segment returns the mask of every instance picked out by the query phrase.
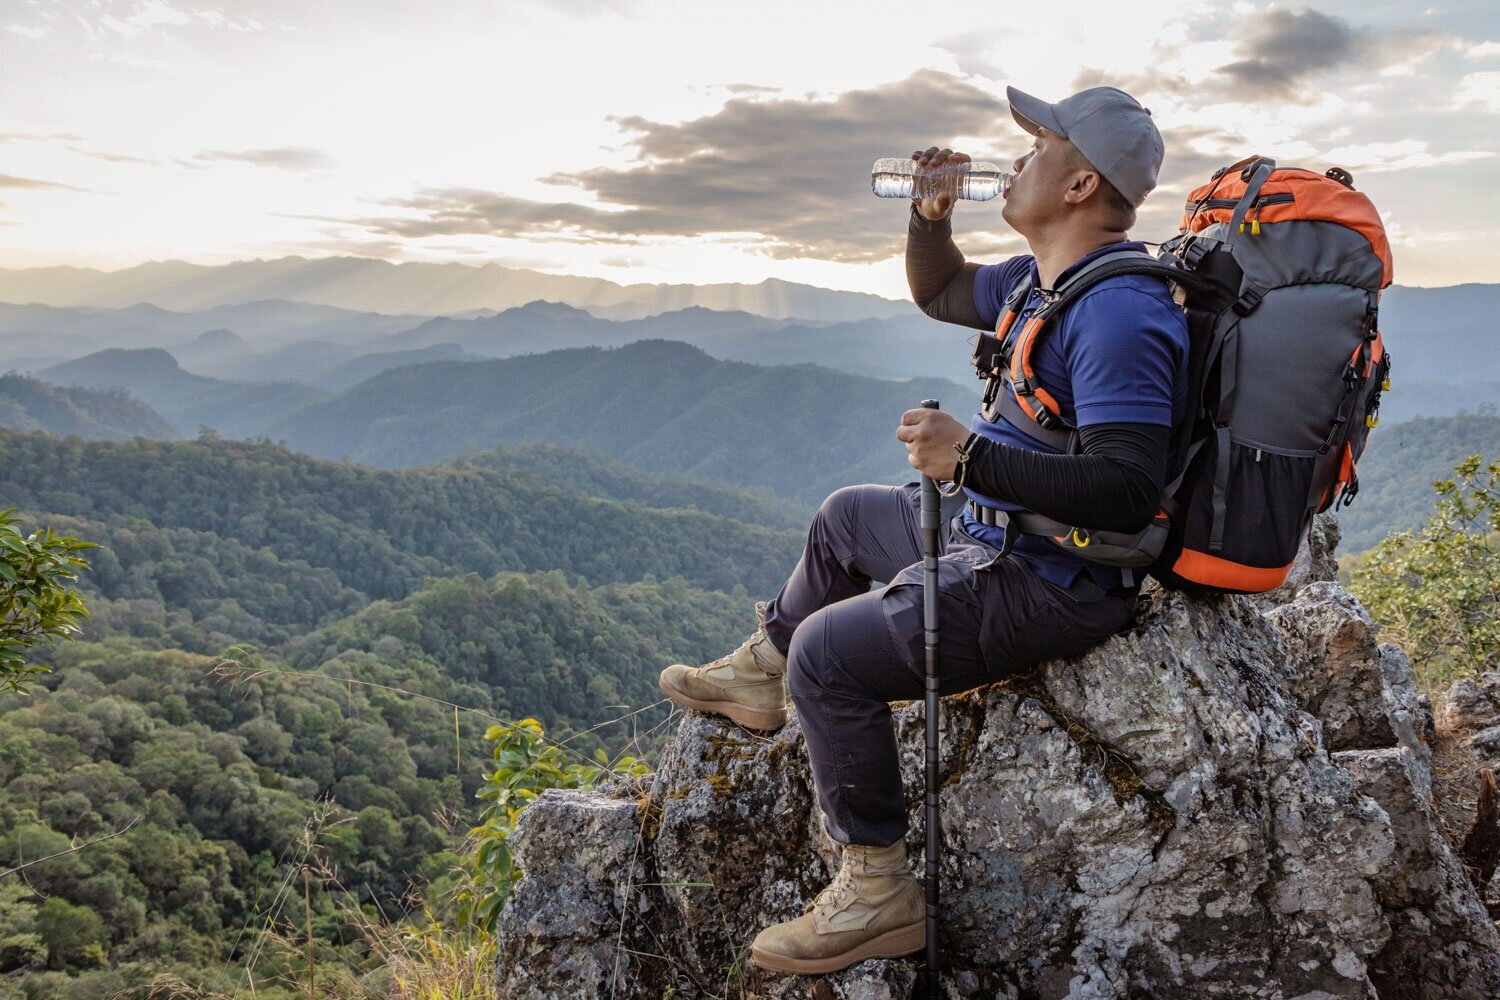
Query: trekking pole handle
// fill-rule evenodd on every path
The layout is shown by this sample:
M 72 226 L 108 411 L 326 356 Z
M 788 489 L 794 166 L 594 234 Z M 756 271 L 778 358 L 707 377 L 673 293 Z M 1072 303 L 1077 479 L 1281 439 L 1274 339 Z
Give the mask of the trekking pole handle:
M 921 527 L 924 532 L 935 531 L 938 527 L 940 500 L 936 480 L 924 474 L 921 478 Z M 924 399 L 920 408 L 939 409 L 941 404 L 935 399 Z

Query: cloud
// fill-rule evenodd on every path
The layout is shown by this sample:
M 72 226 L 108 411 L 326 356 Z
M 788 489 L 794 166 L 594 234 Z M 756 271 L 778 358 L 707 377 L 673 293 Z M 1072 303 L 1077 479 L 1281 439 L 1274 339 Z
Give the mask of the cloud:
M 1474 60 L 1490 58 L 1500 56 L 1500 42 L 1486 41 L 1465 46 L 1463 50 L 1466 58 Z
M 995 26 L 959 33 L 931 42 L 932 46 L 947 52 L 952 55 L 959 70 L 965 74 L 1001 80 L 1006 75 L 1004 70 L 992 55 L 1004 42 L 1015 38 L 1016 32 L 1013 28 Z
M 44 25 L 30 26 L 15 24 L 9 24 L 5 26 L 7 32 L 32 40 L 38 40 L 44 37 L 48 32 L 48 28 Z
M 64 132 L 44 133 L 20 132 L 0 132 L 0 144 L 14 142 L 52 142 L 56 141 L 73 142 L 82 141 L 83 137 L 73 133 Z
M 641 4 L 636 0 L 531 0 L 534 4 L 545 7 L 549 12 L 558 12 L 578 18 L 586 18 L 612 13 L 634 19 Z
M 241 162 L 259 166 L 296 171 L 316 170 L 333 166 L 333 160 L 320 150 L 303 147 L 282 147 L 276 148 L 235 151 L 223 150 L 206 150 L 195 155 L 194 159 L 204 161 L 224 161 Z
M 1254 20 L 1254 30 L 1238 45 L 1239 60 L 1219 67 L 1217 72 L 1229 78 L 1230 83 L 1248 90 L 1283 97 L 1295 96 L 1306 77 L 1335 67 L 1368 59 L 1373 53 L 1376 44 L 1369 33 L 1352 27 L 1343 20 L 1312 9 L 1290 10 L 1273 8 L 1262 13 Z
M 1242 27 L 1232 33 L 1234 61 L 1210 67 L 1202 67 L 1202 55 L 1223 45 L 1216 40 L 1157 43 L 1151 67 L 1137 73 L 1084 68 L 1073 80 L 1076 89 L 1105 85 L 1118 86 L 1138 97 L 1161 94 L 1196 108 L 1225 101 L 1248 106 L 1272 103 L 1307 104 L 1317 96 L 1313 89 L 1318 78 L 1350 71 L 1393 77 L 1414 75 L 1431 56 L 1456 42 L 1451 35 L 1425 28 L 1405 28 L 1384 32 L 1352 25 L 1343 19 L 1311 8 L 1291 9 L 1272 7 L 1233 21 Z M 1189 73 L 1184 67 L 1195 65 L 1200 68 Z
M 1341 18 L 1309 8 L 1294 10 L 1273 7 L 1258 14 L 1251 22 L 1253 28 L 1239 40 L 1236 53 L 1240 58 L 1216 69 L 1228 85 L 1230 95 L 1239 92 L 1250 103 L 1257 95 L 1294 101 L 1303 99 L 1308 81 L 1333 70 L 1352 67 L 1397 74 L 1413 72 L 1415 66 L 1448 42 L 1447 35 L 1426 29 L 1404 30 L 1383 34 L 1351 25 Z
M 63 183 L 47 181 L 4 174 L 0 174 L 0 188 L 4 188 L 28 190 L 61 190 L 86 193 L 94 193 L 87 189 Z
M 700 238 L 716 233 L 759 254 L 785 259 L 806 257 L 856 263 L 880 261 L 903 251 L 907 204 L 872 197 L 866 178 L 875 158 L 908 155 L 916 148 L 957 142 L 963 137 L 984 137 L 1008 152 L 993 155 L 1004 164 L 1026 145 L 997 94 L 950 75 L 925 69 L 902 81 L 842 93 L 830 99 L 730 100 L 716 113 L 674 125 L 637 116 L 612 119 L 634 136 L 627 144 L 637 152 L 637 164 L 623 168 L 605 167 L 544 177 L 544 181 L 588 191 L 593 202 L 539 201 L 471 188 L 431 188 L 386 203 L 401 213 L 351 221 L 384 236 L 411 238 L 468 234 L 633 245 L 651 238 Z M 972 208 L 997 217 L 997 205 Z M 983 159 L 985 150 L 971 146 L 965 150 Z
M 1414 168 L 1452 165 L 1494 158 L 1496 153 L 1485 150 L 1456 150 L 1435 154 L 1430 151 L 1427 142 L 1415 139 L 1404 139 L 1390 142 L 1377 142 L 1339 147 L 1320 154 L 1318 160 L 1335 163 L 1350 169 L 1368 173 L 1388 172 Z
M 213 8 L 178 7 L 163 0 L 133 0 L 123 3 L 118 0 L 110 0 L 105 11 L 98 16 L 97 23 L 79 17 L 80 24 L 91 34 L 101 34 L 105 31 L 127 38 L 134 38 L 159 29 L 202 25 L 212 29 L 246 32 L 265 30 L 265 25 L 251 16 L 233 17 Z
M 1454 93 L 1454 105 L 1459 108 L 1474 106 L 1489 112 L 1500 112 L 1500 72 L 1488 71 L 1468 74 L 1459 81 Z
M 779 92 L 779 88 L 742 83 L 721 85 L 724 90 L 733 94 L 767 94 Z
M 113 163 L 124 163 L 148 165 L 157 165 L 165 161 L 158 158 L 128 154 L 91 150 L 76 144 L 70 144 L 66 147 L 71 151 L 80 155 Z

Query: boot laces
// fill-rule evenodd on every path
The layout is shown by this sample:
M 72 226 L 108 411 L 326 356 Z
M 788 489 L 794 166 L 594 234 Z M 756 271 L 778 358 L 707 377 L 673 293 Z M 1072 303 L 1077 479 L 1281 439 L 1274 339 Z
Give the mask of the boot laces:
M 753 646 L 767 637 L 763 628 L 758 630 L 742 642 L 734 651 L 711 662 L 707 666 L 711 667 L 728 663 L 736 656 L 742 652 L 749 650 L 752 654 L 752 662 L 759 666 L 759 662 L 755 660 L 753 653 Z
M 819 893 L 808 911 L 817 910 L 826 914 L 839 912 L 857 896 L 857 888 L 854 884 L 852 869 L 847 865 L 842 867 L 832 882 Z

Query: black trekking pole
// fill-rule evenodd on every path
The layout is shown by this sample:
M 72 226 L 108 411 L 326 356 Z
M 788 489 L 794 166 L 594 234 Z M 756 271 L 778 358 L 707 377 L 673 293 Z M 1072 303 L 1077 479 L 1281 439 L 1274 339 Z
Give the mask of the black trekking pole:
M 925 657 L 925 796 L 926 1000 L 939 1000 L 939 975 L 938 917 L 939 913 L 939 723 L 938 626 L 938 576 L 940 501 L 937 484 L 930 476 L 921 477 L 921 525 L 924 541 L 924 585 L 923 590 Z M 920 404 L 924 408 L 938 409 L 940 405 L 936 399 L 927 399 Z

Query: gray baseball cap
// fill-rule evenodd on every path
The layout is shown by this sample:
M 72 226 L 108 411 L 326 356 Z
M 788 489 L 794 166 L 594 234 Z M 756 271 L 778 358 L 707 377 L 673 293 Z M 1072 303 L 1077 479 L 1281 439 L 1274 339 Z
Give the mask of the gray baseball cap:
M 1052 105 L 1011 87 L 1007 87 L 1007 96 L 1013 117 L 1023 129 L 1034 135 L 1042 128 L 1070 140 L 1089 161 L 1129 202 L 1138 207 L 1156 184 L 1164 152 L 1163 139 L 1148 111 L 1127 93 L 1115 87 L 1096 87 L 1082 91 Z

